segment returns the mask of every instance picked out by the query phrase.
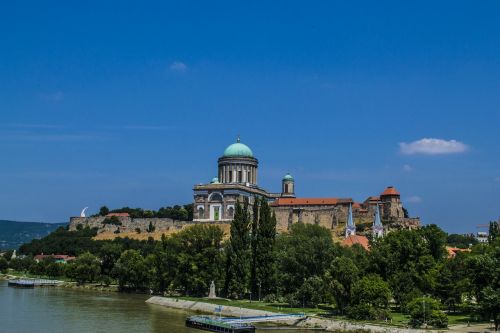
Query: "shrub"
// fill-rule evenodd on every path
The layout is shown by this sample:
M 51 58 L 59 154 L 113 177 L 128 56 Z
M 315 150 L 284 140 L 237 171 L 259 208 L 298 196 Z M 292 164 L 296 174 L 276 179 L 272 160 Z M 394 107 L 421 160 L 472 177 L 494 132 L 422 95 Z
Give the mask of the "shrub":
M 9 264 L 7 260 L 2 256 L 0 256 L 0 272 L 4 273 L 5 272 L 6 272 L 9 266 Z
M 424 324 L 427 324 L 436 328 L 446 328 L 448 324 L 448 320 L 446 314 L 440 310 L 440 303 L 436 300 L 429 297 L 421 297 L 413 299 L 408 305 L 408 309 L 410 314 L 410 319 L 409 323 L 411 327 L 416 328 L 420 327 Z
M 371 305 L 364 303 L 366 304 L 361 304 L 349 306 L 346 310 L 346 313 L 349 318 L 357 320 L 385 320 L 391 318 L 390 313 L 387 309 L 377 308 Z
M 108 218 L 105 218 L 102 222 L 103 225 L 109 224 L 114 225 L 121 226 L 122 224 L 122 223 L 117 216 L 112 216 Z

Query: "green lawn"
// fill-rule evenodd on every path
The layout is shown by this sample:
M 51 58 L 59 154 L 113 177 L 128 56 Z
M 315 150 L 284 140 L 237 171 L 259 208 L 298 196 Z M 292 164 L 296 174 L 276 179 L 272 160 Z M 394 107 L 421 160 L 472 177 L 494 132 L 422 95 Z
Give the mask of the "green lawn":
M 322 317 L 328 317 L 334 319 L 353 321 L 344 316 L 332 315 L 333 307 L 327 306 L 321 306 L 318 308 L 292 308 L 285 304 L 270 303 L 245 300 L 230 300 L 218 299 L 212 300 L 207 298 L 187 297 L 176 297 L 183 300 L 203 302 L 213 304 L 246 308 L 268 311 L 287 313 L 304 313 L 311 316 L 315 315 Z M 363 321 L 361 322 L 383 325 L 402 327 L 406 327 L 410 317 L 400 312 L 392 311 L 391 312 L 392 321 Z M 469 315 L 463 314 L 448 314 L 449 325 L 463 324 L 474 321 Z
M 270 303 L 255 301 L 250 302 L 249 300 L 234 300 L 214 299 L 191 297 L 177 297 L 177 298 L 185 300 L 202 302 L 220 305 L 239 307 L 259 310 L 275 312 L 292 313 L 305 313 L 309 315 L 322 314 L 327 314 L 332 310 L 327 308 L 315 308 L 317 309 L 309 308 L 293 308 L 284 303 L 283 304 L 275 303 Z

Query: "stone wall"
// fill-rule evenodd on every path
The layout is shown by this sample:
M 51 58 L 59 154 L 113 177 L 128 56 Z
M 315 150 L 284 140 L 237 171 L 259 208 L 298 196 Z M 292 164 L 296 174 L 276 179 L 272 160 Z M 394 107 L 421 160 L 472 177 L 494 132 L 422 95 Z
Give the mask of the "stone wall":
M 121 222 L 121 225 L 107 224 L 102 224 L 106 217 L 100 216 L 95 217 L 71 217 L 70 219 L 69 230 L 76 230 L 79 224 L 83 227 L 98 228 L 98 233 L 107 232 L 115 232 L 117 229 L 121 232 L 132 232 L 139 228 L 141 232 L 147 232 L 150 224 L 155 227 L 155 231 L 168 231 L 174 229 L 182 229 L 182 227 L 194 223 L 190 221 L 181 221 L 168 218 L 141 218 L 117 217 L 118 221 Z
M 286 232 L 292 224 L 300 223 L 311 224 L 316 224 L 324 227 L 332 231 L 332 233 L 340 237 L 344 235 L 346 223 L 347 223 L 348 209 L 348 205 L 337 205 L 335 206 L 312 206 L 290 207 L 272 207 L 277 219 L 277 228 L 279 232 Z M 384 228 L 387 231 L 399 229 L 415 229 L 420 227 L 420 218 L 393 218 L 390 220 L 383 220 Z M 353 216 L 354 222 L 358 230 L 364 228 L 366 232 L 371 233 L 374 219 L 374 209 L 366 211 L 353 210 Z M 363 235 L 363 232 L 357 232 Z

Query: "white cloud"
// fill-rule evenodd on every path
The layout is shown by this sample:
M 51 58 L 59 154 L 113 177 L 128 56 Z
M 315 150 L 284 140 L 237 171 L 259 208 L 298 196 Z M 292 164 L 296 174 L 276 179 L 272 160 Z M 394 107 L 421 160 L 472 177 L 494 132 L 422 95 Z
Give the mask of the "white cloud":
M 403 170 L 406 172 L 411 172 L 413 169 L 410 165 L 406 164 L 404 165 L 403 166 Z
M 178 61 L 174 61 L 170 66 L 170 70 L 177 72 L 185 72 L 188 68 L 186 64 L 182 62 Z
M 42 100 L 56 102 L 62 101 L 64 98 L 64 93 L 61 91 L 55 91 L 57 92 L 49 93 L 43 93 L 39 94 L 39 95 Z
M 411 196 L 407 198 L 406 201 L 410 203 L 420 203 L 422 202 L 422 198 L 418 196 Z
M 408 155 L 419 154 L 434 155 L 445 154 L 462 153 L 468 150 L 469 146 L 457 140 L 445 140 L 433 138 L 424 138 L 422 139 L 408 143 L 403 142 L 399 143 L 401 153 Z

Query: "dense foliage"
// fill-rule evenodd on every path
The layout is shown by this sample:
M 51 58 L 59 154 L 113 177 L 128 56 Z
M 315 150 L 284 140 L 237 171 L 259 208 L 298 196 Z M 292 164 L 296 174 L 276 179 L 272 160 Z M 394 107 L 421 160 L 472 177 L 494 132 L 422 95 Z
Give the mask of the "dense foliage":
M 152 210 L 147 210 L 140 208 L 135 208 L 125 207 L 111 210 L 106 206 L 101 207 L 98 215 L 105 216 L 110 213 L 128 213 L 130 217 L 137 218 L 171 218 L 175 220 L 192 221 L 193 217 L 193 204 L 187 204 L 182 206 L 178 205 L 165 207 L 161 207 L 158 211 Z
M 45 238 L 23 245 L 20 252 L 30 255 L 41 253 L 60 253 L 77 255 L 78 259 L 71 263 L 63 265 L 48 260 L 36 263 L 30 256 L 10 260 L 9 268 L 50 276 L 64 275 L 81 283 L 98 281 L 105 284 L 117 283 L 121 289 L 150 290 L 159 294 L 206 296 L 211 282 L 215 282 L 218 296 L 235 298 L 260 298 L 270 301 L 286 302 L 293 306 L 315 307 L 321 304 L 333 305 L 335 313 L 359 320 L 387 320 L 394 309 L 407 314 L 411 327 L 430 326 L 441 328 L 447 326 L 447 313 L 458 311 L 498 323 L 500 318 L 500 237 L 491 237 L 489 243 L 474 245 L 470 252 L 460 252 L 454 257 L 448 257 L 445 247 L 449 237 L 435 225 L 429 225 L 417 230 L 399 230 L 372 241 L 368 252 L 359 246 L 343 247 L 333 241 L 330 231 L 318 225 L 294 224 L 287 233 L 277 234 L 275 218 L 266 202 L 259 199 L 251 210 L 247 202 L 236 204 L 235 216 L 228 239 L 224 241 L 223 231 L 215 225 L 198 224 L 158 241 L 151 239 L 144 241 L 118 238 L 112 241 L 95 241 L 91 239 L 96 231 L 88 229 L 70 231 L 60 228 Z M 0 271 L 5 265 L 5 260 L 0 259 Z

